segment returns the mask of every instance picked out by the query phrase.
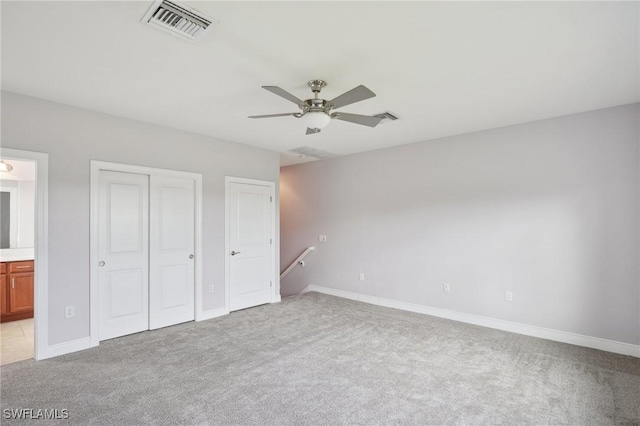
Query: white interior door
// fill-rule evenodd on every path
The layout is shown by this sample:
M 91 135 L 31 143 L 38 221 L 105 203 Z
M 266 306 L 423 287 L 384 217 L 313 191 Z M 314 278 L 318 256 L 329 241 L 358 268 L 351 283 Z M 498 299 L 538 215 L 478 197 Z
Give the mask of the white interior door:
M 149 324 L 151 329 L 158 328 L 194 320 L 194 283 L 195 183 L 193 179 L 156 176 L 152 175 L 150 180 L 151 198 L 150 221 L 151 236 L 150 243 L 150 311 Z
M 148 329 L 149 248 L 149 178 L 145 175 L 104 171 L 100 171 L 99 177 L 98 238 L 99 265 L 98 274 L 100 308 L 99 335 L 102 340 L 134 333 Z
M 230 310 L 233 311 L 271 302 L 271 246 L 272 238 L 271 191 L 271 187 L 242 183 L 230 182 L 228 187 L 229 213 L 229 263 Z

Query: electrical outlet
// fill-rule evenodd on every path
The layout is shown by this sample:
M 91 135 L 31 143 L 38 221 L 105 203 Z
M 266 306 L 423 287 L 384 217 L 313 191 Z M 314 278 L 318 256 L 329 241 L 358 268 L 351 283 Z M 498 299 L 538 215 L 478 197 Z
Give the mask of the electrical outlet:
M 513 300 L 513 293 L 510 291 L 505 291 L 505 300 L 509 302 L 512 302 Z
M 214 293 L 214 284 L 209 284 L 208 289 L 210 293 Z
M 444 283 L 443 286 L 443 291 L 448 293 L 449 291 L 450 293 L 450 285 L 448 283 Z
M 359 279 L 360 281 L 364 281 L 365 279 L 365 274 L 361 272 L 359 275 Z
M 327 236 L 325 235 L 319 235 L 319 242 L 321 242 L 326 243 L 327 241 Z
M 66 306 L 65 309 L 65 318 L 73 318 L 75 315 L 75 307 L 73 306 Z

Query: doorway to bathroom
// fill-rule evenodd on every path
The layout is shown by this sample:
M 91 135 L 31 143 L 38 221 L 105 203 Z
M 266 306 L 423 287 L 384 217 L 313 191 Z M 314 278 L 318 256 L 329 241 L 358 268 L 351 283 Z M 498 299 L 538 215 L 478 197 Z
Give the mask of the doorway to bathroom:
M 45 358 L 46 348 L 46 300 L 46 192 L 48 154 L 2 148 L 0 152 L 0 337 L 0 364 L 6 364 L 32 358 Z

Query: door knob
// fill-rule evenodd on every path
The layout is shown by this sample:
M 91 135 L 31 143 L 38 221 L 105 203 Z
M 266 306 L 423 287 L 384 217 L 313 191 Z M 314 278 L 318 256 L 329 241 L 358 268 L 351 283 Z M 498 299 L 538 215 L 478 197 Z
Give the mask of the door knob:
M 105 262 L 103 261 L 99 261 L 99 264 L 97 264 L 101 267 L 105 266 Z
M 192 255 L 191 253 L 189 256 L 189 259 L 193 259 L 194 257 L 193 253 Z
M 232 251 L 231 250 L 231 255 L 234 256 L 238 254 L 240 254 L 240 252 Z

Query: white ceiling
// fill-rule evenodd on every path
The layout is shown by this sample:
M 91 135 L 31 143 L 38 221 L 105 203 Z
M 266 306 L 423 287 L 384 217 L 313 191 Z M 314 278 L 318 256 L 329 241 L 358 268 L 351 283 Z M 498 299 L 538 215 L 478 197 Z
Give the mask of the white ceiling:
M 105 2 L 2 2 L 2 89 L 125 117 L 168 126 L 285 153 L 303 145 L 343 155 L 640 101 L 639 86 L 639 2 L 237 2 L 191 1 L 183 2 L 217 21 L 199 42 L 191 43 L 139 22 L 153 1 Z M 362 83 L 375 92 L 378 97 L 345 107 L 340 111 L 362 114 L 393 113 L 401 119 L 371 128 L 335 120 L 320 134 L 306 136 L 303 124 L 293 117 L 253 120 L 246 116 L 297 111 L 295 105 L 260 88 L 264 85 L 277 85 L 304 99 L 311 96 L 305 82 L 316 77 L 328 81 L 323 96 L 328 100 Z M 305 161 L 292 154 L 282 154 L 282 165 Z

